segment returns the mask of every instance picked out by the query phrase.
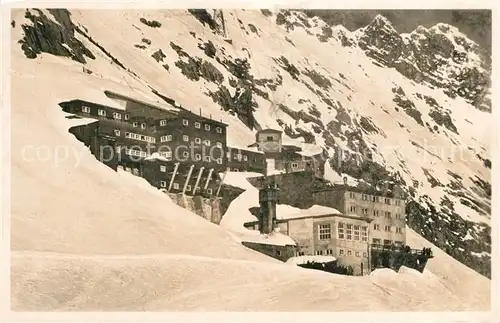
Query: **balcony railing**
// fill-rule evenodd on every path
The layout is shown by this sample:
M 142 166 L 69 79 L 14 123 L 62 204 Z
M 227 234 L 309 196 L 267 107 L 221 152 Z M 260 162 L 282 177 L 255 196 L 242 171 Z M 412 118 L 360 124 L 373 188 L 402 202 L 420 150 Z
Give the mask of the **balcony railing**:
M 404 252 L 417 255 L 426 255 L 430 257 L 433 257 L 432 252 L 430 248 L 416 249 L 412 249 L 408 246 L 385 245 L 382 244 L 372 244 L 371 247 L 372 250 L 385 251 L 389 251 Z

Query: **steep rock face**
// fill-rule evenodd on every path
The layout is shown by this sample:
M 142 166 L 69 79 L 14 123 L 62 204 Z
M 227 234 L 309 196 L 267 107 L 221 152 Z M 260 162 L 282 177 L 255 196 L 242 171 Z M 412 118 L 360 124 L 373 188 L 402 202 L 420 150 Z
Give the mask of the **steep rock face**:
M 359 47 L 365 50 L 366 54 L 385 66 L 395 68 L 401 73 L 410 79 L 443 89 L 448 96 L 453 97 L 460 96 L 480 110 L 491 111 L 491 102 L 488 91 L 491 83 L 488 59 L 480 47 L 461 33 L 455 27 L 445 24 L 438 24 L 429 29 L 420 26 L 410 34 L 399 34 L 388 20 L 379 14 L 369 25 L 356 32 Z
M 83 63 L 87 62 L 84 56 L 95 60 L 95 57 L 75 36 L 76 27 L 71 20 L 69 11 L 65 9 L 51 9 L 47 10 L 54 16 L 56 22 L 48 17 L 39 9 L 32 9 L 32 11 L 26 9 L 25 16 L 33 24 L 23 24 L 22 26 L 25 36 L 19 42 L 26 56 L 32 59 L 37 57 L 37 54 L 44 52 L 59 56 L 63 56 L 70 57 L 74 60 Z

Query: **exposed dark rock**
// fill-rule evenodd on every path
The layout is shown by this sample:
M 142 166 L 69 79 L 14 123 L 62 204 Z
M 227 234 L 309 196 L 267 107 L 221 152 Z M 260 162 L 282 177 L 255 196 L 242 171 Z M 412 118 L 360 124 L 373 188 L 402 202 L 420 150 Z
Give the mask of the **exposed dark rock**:
M 204 26 L 207 24 L 213 31 L 217 30 L 219 27 L 215 20 L 212 17 L 207 11 L 206 9 L 188 9 L 187 11 L 192 15 Z
M 221 106 L 223 110 L 228 112 L 233 115 L 237 115 L 240 120 L 252 130 L 257 124 L 254 118 L 253 113 L 255 109 L 252 97 L 252 92 L 250 88 L 237 88 L 235 95 L 231 96 L 230 91 L 224 86 L 222 84 L 216 92 L 211 92 L 208 94 L 212 97 L 213 101 Z
M 441 182 L 431 175 L 431 173 L 428 169 L 422 168 L 423 171 L 428 181 L 431 185 L 431 188 L 433 188 L 437 186 L 441 187 L 445 187 L 444 186 Z
M 281 75 L 278 74 L 277 78 L 276 80 L 272 79 L 254 79 L 254 84 L 260 86 L 265 86 L 271 90 L 274 91 L 276 91 L 278 86 L 281 86 L 282 84 L 283 79 Z
M 322 28 L 322 34 L 317 34 L 317 37 L 320 42 L 327 42 L 328 40 L 328 39 L 332 38 L 333 34 L 331 27 L 327 26 L 326 26 Z
M 180 69 L 182 74 L 192 81 L 198 81 L 202 78 L 210 82 L 217 84 L 221 84 L 224 79 L 223 75 L 213 64 L 198 57 L 192 57 L 184 51 L 183 51 L 181 47 L 171 42 L 170 44 L 172 48 L 176 51 L 180 58 L 187 59 L 187 62 L 181 59 L 175 62 L 175 66 L 176 66 Z
M 295 47 L 296 47 L 292 40 L 291 40 L 287 37 L 285 37 L 285 40 L 291 44 Z
M 144 45 L 135 44 L 134 47 L 142 49 L 146 49 L 146 46 Z
M 167 57 L 162 51 L 163 50 L 159 49 L 150 56 L 152 57 L 158 62 L 163 62 L 163 59 Z
M 491 112 L 491 101 L 486 92 L 491 83 L 490 72 L 487 55 L 475 44 L 461 36 L 455 36 L 455 41 L 465 47 L 465 53 L 461 47 L 456 47 L 447 36 L 433 30 L 420 26 L 409 36 L 401 37 L 388 20 L 381 16 L 377 16 L 365 29 L 364 34 L 359 37 L 359 45 L 367 54 L 383 66 L 392 67 L 405 76 L 418 83 L 425 83 L 431 86 L 443 89 L 446 94 L 453 98 L 459 95 L 480 110 Z M 470 55 L 474 55 L 484 58 L 477 66 L 469 67 Z M 444 70 L 448 74 L 446 78 L 442 75 Z M 479 67 L 485 69 L 480 71 Z
M 399 107 L 403 108 L 403 109 L 407 115 L 411 117 L 419 124 L 423 126 L 424 124 L 423 119 L 422 121 L 421 113 L 420 111 L 416 109 L 415 104 L 405 96 L 398 93 L 399 94 L 395 96 L 393 100 Z
M 276 17 L 276 24 L 278 25 L 282 25 L 286 23 L 287 22 L 285 16 L 280 12 L 279 12 Z
M 11 23 L 12 28 L 15 28 L 16 22 L 15 24 L 15 20 L 12 20 Z
M 142 42 L 147 44 L 150 45 L 151 45 L 152 42 L 150 42 L 152 41 L 146 38 L 142 38 L 141 42 L 142 40 Z
M 260 10 L 263 15 L 267 17 L 269 17 L 273 15 L 271 11 L 267 9 L 262 9 Z
M 297 123 L 300 119 L 301 120 L 305 123 L 309 123 L 311 122 L 316 124 L 320 127 L 322 128 L 324 127 L 322 121 L 318 118 L 310 115 L 301 110 L 299 111 L 294 111 L 282 104 L 278 104 L 278 108 L 292 117 Z
M 153 28 L 157 28 L 161 27 L 161 23 L 155 20 L 150 21 L 142 17 L 141 19 L 140 17 L 140 22 L 148 26 Z
M 255 34 L 259 35 L 257 27 L 254 26 L 256 25 L 254 25 L 250 23 L 249 22 L 248 26 L 251 32 L 255 33 Z
M 33 14 L 27 9 L 25 15 L 26 18 L 32 21 L 32 25 L 21 25 L 24 32 L 24 37 L 19 42 L 27 58 L 33 59 L 43 52 L 58 56 L 65 56 L 81 63 L 86 63 L 85 56 L 92 59 L 96 59 L 93 53 L 82 44 L 75 36 L 76 27 L 71 20 L 69 11 L 65 9 L 48 9 L 56 20 L 57 23 L 48 18 L 41 10 L 33 9 L 38 15 Z
M 327 90 L 332 87 L 332 84 L 330 80 L 322 75 L 313 70 L 306 69 L 304 73 L 303 71 L 302 73 L 307 76 L 319 87 L 325 90 Z
M 444 113 L 436 109 L 432 109 L 429 113 L 429 115 L 438 125 L 446 127 L 446 128 L 455 133 L 458 134 L 458 131 L 453 122 L 449 113 L 445 112 Z
M 300 71 L 283 56 L 279 57 L 281 58 L 273 58 L 274 61 L 281 67 L 290 74 L 293 79 L 298 80 L 298 76 L 300 75 Z
M 375 126 L 371 120 L 363 116 L 361 116 L 360 119 L 360 124 L 361 128 L 365 130 L 366 132 L 370 133 L 383 134 L 383 132 Z
M 482 195 L 490 199 L 491 199 L 491 184 L 483 180 L 476 175 L 475 174 L 475 178 L 470 178 L 470 180 L 482 190 L 483 194 L 479 194 Z
M 454 258 L 487 277 L 491 277 L 491 260 L 488 258 L 480 258 L 472 255 L 471 252 L 491 252 L 491 238 L 486 235 L 490 232 L 488 227 L 479 225 L 475 223 L 465 220 L 453 211 L 453 205 L 449 199 L 442 200 L 440 209 L 436 208 L 429 197 L 425 196 L 418 201 L 413 198 L 407 201 L 406 208 L 407 220 L 408 226 L 426 239 L 434 244 Z M 464 240 L 467 233 L 478 237 L 471 240 Z
M 215 58 L 215 56 L 217 52 L 216 48 L 213 43 L 210 40 L 202 45 L 197 46 L 204 51 L 204 52 L 208 57 Z
M 297 13 L 296 17 L 300 20 L 304 27 L 309 28 L 311 28 L 312 27 L 308 20 L 307 16 L 305 16 L 301 14 Z
M 168 71 L 169 71 L 169 66 L 170 65 L 166 64 L 161 65 Z

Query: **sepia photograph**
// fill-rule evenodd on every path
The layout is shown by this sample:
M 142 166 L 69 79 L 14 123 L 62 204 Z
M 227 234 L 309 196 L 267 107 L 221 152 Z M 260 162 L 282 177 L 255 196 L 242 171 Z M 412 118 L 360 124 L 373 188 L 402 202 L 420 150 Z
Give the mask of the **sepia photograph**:
M 8 100 L 3 105 L 10 110 L 5 129 L 5 169 L 10 179 L 4 201 L 11 201 L 3 216 L 8 224 L 10 305 L 11 312 L 483 312 L 493 312 L 494 241 L 495 207 L 492 196 L 492 161 L 498 149 L 498 120 L 493 91 L 494 15 L 491 8 L 425 9 L 355 9 L 288 8 L 270 3 L 268 9 L 246 8 L 199 9 L 158 7 L 134 8 L 116 4 L 93 8 L 56 6 L 25 7 L 20 3 L 4 9 L 5 48 L 10 52 Z

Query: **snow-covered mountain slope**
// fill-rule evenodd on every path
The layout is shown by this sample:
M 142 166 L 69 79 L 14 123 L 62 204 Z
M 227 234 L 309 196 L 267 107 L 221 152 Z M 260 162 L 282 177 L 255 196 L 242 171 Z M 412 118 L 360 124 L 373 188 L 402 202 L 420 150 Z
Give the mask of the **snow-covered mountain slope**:
M 244 247 L 235 241 L 227 231 L 175 205 L 166 195 L 151 187 L 143 180 L 124 172 L 116 173 L 101 164 L 66 131 L 73 120 L 65 119 L 54 104 L 66 95 L 76 95 L 103 86 L 120 89 L 120 85 L 111 81 L 93 80 L 75 68 L 77 64 L 44 54 L 39 61 L 25 61 L 19 52 L 13 51 L 12 66 L 15 71 L 12 78 L 12 127 L 11 302 L 13 310 L 77 311 L 100 310 L 128 311 L 159 310 L 263 311 L 422 310 L 489 310 L 489 280 L 443 253 L 434 259 L 436 267 L 424 273 L 393 274 L 382 271 L 366 277 L 347 277 L 298 268 L 281 263 Z M 429 245 L 415 234 L 413 244 Z M 467 280 L 459 282 L 450 276 L 451 272 Z M 37 160 L 35 148 L 39 148 Z
M 339 26 L 330 27 L 317 18 L 309 19 L 299 12 L 235 10 L 225 12 L 227 30 L 232 44 L 215 34 L 199 12 L 180 10 L 130 11 L 118 10 L 94 11 L 36 10 L 13 10 L 12 17 L 12 56 L 13 156 L 12 249 L 17 250 L 97 254 L 164 253 L 166 248 L 180 254 L 237 259 L 263 259 L 260 255 L 243 249 L 221 228 L 203 224 L 195 216 L 189 217 L 162 196 L 161 204 L 153 191 L 140 198 L 140 204 L 122 201 L 138 201 L 135 188 L 124 186 L 122 177 L 111 176 L 105 166 L 98 165 L 67 132 L 67 121 L 58 106 L 59 102 L 75 98 L 87 99 L 106 104 L 105 88 L 158 101 L 151 89 L 174 99 L 184 107 L 228 122 L 228 144 L 243 146 L 253 142 L 255 128 L 280 126 L 289 137 L 324 146 L 332 154 L 328 174 L 342 173 L 354 180 L 392 180 L 403 185 L 409 194 L 408 223 L 411 228 L 457 259 L 488 277 L 490 269 L 491 167 L 489 142 L 494 126 L 490 113 L 475 108 L 470 98 L 458 94 L 453 98 L 436 84 L 429 88 L 428 79 L 414 80 L 380 63 L 359 46 L 362 30 L 352 33 Z M 26 147 L 40 147 L 53 159 L 30 161 L 34 150 Z M 55 153 L 64 154 L 58 147 L 70 147 L 65 165 L 55 162 Z M 451 71 L 457 67 L 448 61 L 431 75 Z M 110 234 L 109 228 L 120 228 L 128 234 Z M 151 231 L 151 222 L 157 224 L 162 231 Z M 210 238 L 191 239 L 197 235 L 210 234 Z M 470 62 L 480 64 L 470 50 Z M 127 209 L 121 213 L 105 212 L 113 209 Z

